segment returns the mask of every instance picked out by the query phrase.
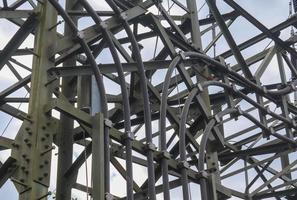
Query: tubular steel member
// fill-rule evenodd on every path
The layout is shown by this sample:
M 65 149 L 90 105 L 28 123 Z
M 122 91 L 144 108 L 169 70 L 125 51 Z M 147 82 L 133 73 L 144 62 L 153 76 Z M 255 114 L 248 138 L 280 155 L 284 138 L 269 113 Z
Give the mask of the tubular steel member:
M 126 148 L 126 163 L 127 175 L 126 179 L 127 183 L 127 199 L 133 200 L 133 182 L 131 178 L 132 176 L 133 178 L 132 163 L 132 147 L 131 143 L 134 138 L 133 134 L 131 130 L 130 109 L 128 93 L 126 85 L 125 78 L 122 65 L 120 61 L 119 57 L 114 44 L 111 37 L 110 36 L 111 33 L 107 30 L 105 29 L 104 25 L 101 25 L 101 29 L 103 30 L 105 38 L 106 38 L 108 43 L 110 47 L 110 50 L 117 68 L 118 78 L 119 76 L 120 82 L 121 90 L 123 101 L 123 109 L 124 115 L 125 131 L 126 135 L 122 138 L 125 142 Z M 96 24 L 100 24 L 103 22 L 102 21 L 97 15 L 90 5 L 84 0 L 79 1 L 82 3 L 85 8 L 91 15 Z
M 58 153 L 58 163 L 57 180 L 56 199 L 59 200 L 71 200 L 71 187 L 72 189 L 71 181 L 64 176 L 65 173 L 72 164 L 73 146 L 73 134 L 74 120 L 65 115 L 61 115 L 60 124 L 60 129 L 58 133 L 57 133 L 59 150 Z M 73 80 L 72 82 L 73 77 L 66 77 L 62 79 L 62 86 L 61 90 L 63 95 L 70 100 L 76 96 L 75 91 Z M 77 59 L 73 58 L 70 58 L 64 62 L 63 66 L 67 67 L 68 66 L 75 65 Z M 80 10 L 80 8 L 77 8 L 73 1 L 66 1 L 66 9 L 75 9 Z M 65 29 L 64 34 L 72 37 L 72 29 L 65 23 Z M 77 25 L 78 17 L 72 17 L 73 22 Z
M 293 33 L 288 39 L 284 33 L 290 25 L 295 32 L 297 18 L 293 13 L 284 21 L 267 28 L 265 20 L 246 11 L 245 6 L 263 6 L 259 3 L 237 3 L 233 0 L 207 0 L 202 2 L 193 0 L 116 0 L 94 1 L 88 0 L 66 1 L 49 0 L 37 1 L 32 0 L 10 1 L 3 0 L 0 4 L 0 24 L 20 28 L 10 37 L 4 37 L 0 50 L 0 78 L 2 91 L 0 91 L 0 118 L 4 112 L 11 117 L 0 137 L 0 166 L 0 187 L 12 180 L 21 199 L 91 199 L 98 200 L 127 199 L 131 200 L 152 199 L 199 199 L 204 200 L 237 199 L 296 199 L 296 160 L 296 108 L 292 98 L 296 92 L 296 51 L 294 47 L 297 37 Z M 261 33 L 251 37 L 239 33 L 247 21 Z M 17 132 L 14 118 L 23 122 Z M 228 4 L 233 11 L 226 13 L 222 4 Z M 0 199 L 10 199 L 5 195 L 0 188 Z M 261 14 L 266 14 L 273 10 L 266 7 Z M 35 41 L 33 46 L 27 45 L 33 37 Z M 11 150 L 10 157 L 2 150 Z M 30 99 L 22 93 L 30 92 Z M 12 75 L 17 79 L 5 80 Z M 275 3 L 282 8 L 281 1 Z M 266 46 L 267 39 L 272 41 Z
M 125 16 L 121 15 L 120 11 L 116 5 L 115 4 L 113 0 L 108 0 L 107 2 L 111 7 L 117 15 L 119 15 L 122 20 L 124 28 L 128 36 L 128 37 L 131 41 L 133 55 L 135 55 L 135 58 L 138 65 L 138 71 L 140 79 L 140 83 L 142 91 L 143 99 L 144 117 L 145 131 L 147 147 L 148 174 L 148 198 L 152 200 L 156 199 L 155 186 L 155 176 L 153 160 L 153 151 L 155 150 L 155 146 L 152 142 L 151 112 L 149 100 L 149 96 L 147 86 L 147 79 L 146 79 L 144 67 L 140 53 L 139 45 L 138 44 L 133 33 L 132 32 L 128 23 L 125 18 Z

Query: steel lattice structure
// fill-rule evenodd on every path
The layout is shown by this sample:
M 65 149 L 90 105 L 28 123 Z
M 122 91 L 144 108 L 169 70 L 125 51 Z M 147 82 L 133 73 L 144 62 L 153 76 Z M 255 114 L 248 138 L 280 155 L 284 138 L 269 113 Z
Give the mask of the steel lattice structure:
M 3 0 L 0 11 L 1 20 L 17 28 L 0 50 L 0 74 L 9 71 L 18 80 L 4 85 L 0 94 L 0 111 L 22 122 L 19 129 L 14 129 L 14 138 L 6 137 L 4 133 L 0 138 L 0 150 L 11 150 L 10 156 L 0 166 L 0 187 L 10 180 L 15 185 L 20 200 L 47 199 L 53 195 L 49 189 L 52 177 L 56 177 L 54 197 L 58 200 L 71 200 L 73 190 L 81 191 L 94 200 L 113 199 L 186 199 L 216 200 L 228 199 L 297 199 L 296 158 L 296 101 L 297 53 L 294 47 L 297 40 L 294 30 L 291 35 L 283 33 L 297 26 L 297 15 L 292 15 L 281 23 L 268 28 L 247 11 L 240 1 L 228 0 L 205 0 L 204 8 L 211 14 L 204 18 L 199 17 L 197 2 L 202 5 L 204 1 L 180 0 L 161 1 L 157 0 L 113 0 L 97 1 L 79 0 L 17 0 L 11 1 Z M 244 20 L 253 26 L 255 34 L 241 42 L 235 41 L 236 32 L 231 27 L 237 20 Z M 271 68 L 278 78 L 271 84 L 263 80 Z M 86 170 L 92 170 L 84 185 L 78 179 L 87 163 Z M 112 181 L 112 174 L 124 177 L 121 186 Z M 228 6 L 230 12 L 221 12 L 220 5 Z M 219 51 L 215 48 L 221 40 L 224 44 Z M 120 186 L 126 191 L 121 195 L 116 192 Z M 74 157 L 75 148 L 80 148 L 79 154 Z M 22 103 L 26 108 L 22 109 L 15 103 Z M 57 156 L 51 152 L 58 146 Z M 270 44 L 263 49 L 263 44 L 271 40 Z M 29 39 L 31 46 L 23 45 Z M 55 156 L 58 162 L 52 161 Z

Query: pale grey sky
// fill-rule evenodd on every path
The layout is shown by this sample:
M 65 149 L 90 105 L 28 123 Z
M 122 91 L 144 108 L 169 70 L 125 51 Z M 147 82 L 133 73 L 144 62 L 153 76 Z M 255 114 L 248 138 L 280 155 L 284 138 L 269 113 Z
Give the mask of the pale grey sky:
M 272 27 L 288 18 L 288 0 L 242 0 L 237 2 L 254 16 L 268 27 Z M 236 42 L 240 43 L 259 33 L 259 31 L 240 16 L 230 28 L 232 34 Z M 0 19 L 0 27 L 6 27 L 0 29 L 0 48 L 3 48 L 9 39 L 15 32 L 18 28 L 2 19 Z M 111 180 L 112 185 L 111 189 L 113 193 L 120 196 L 125 194 L 124 180 L 113 168 Z M 0 190 L 0 199 L 17 199 L 17 194 L 11 182 L 7 182 Z M 9 85 L 16 81 L 16 80 L 6 67 L 0 72 L 0 91 Z M 141 42 L 145 48 L 142 52 L 144 59 L 151 59 L 153 50 L 152 40 L 146 40 Z M 229 132 L 247 127 L 250 123 L 245 120 L 239 120 L 234 128 L 234 122 L 225 126 L 225 131 Z M 271 69 L 261 81 L 264 83 L 270 83 L 278 80 L 277 67 Z M 3 136 L 12 138 L 14 137 L 20 124 L 18 120 L 13 120 L 10 126 Z M 270 41 L 266 40 L 255 47 L 244 50 L 244 56 L 251 56 L 256 52 L 262 50 Z M 226 185 L 239 190 L 243 190 L 243 184 L 238 184 L 238 176 L 224 181 Z M 134 176 L 139 177 L 137 181 L 140 183 L 144 181 L 146 172 L 144 168 L 140 167 L 135 167 Z M 107 5 L 104 1 L 91 0 L 91 4 L 97 9 L 104 10 L 109 9 Z M 0 112 L 0 133 L 5 127 L 10 118 L 7 114 Z M 97 60 L 99 62 L 111 62 L 112 60 L 108 50 L 104 50 Z M 106 80 L 108 93 L 118 94 L 120 91 L 118 86 Z M 224 39 L 220 39 L 217 43 L 217 53 L 224 52 L 228 47 Z M 220 0 L 217 0 L 219 8 L 222 14 L 233 10 Z M 178 188 L 172 191 L 172 199 L 176 200 L 180 199 L 181 189 Z M 193 197 L 199 196 L 199 187 L 191 183 L 191 189 Z M 199 18 L 206 18 L 209 12 L 206 5 L 199 13 Z M 82 168 L 78 179 L 81 183 L 85 183 L 85 175 L 84 168 Z M 88 19 L 80 22 L 80 28 L 88 27 L 92 22 Z M 32 47 L 33 41 L 32 36 L 24 42 L 23 47 Z M 4 161 L 10 152 L 0 152 L 0 160 Z M 50 190 L 54 191 L 55 183 L 55 174 L 52 172 L 52 180 Z M 205 47 L 211 38 L 207 35 L 203 37 L 203 46 Z M 286 30 L 280 35 L 284 39 L 288 38 L 290 31 Z M 17 58 L 30 66 L 32 62 L 27 58 Z M 86 199 L 82 193 L 74 191 L 74 195 L 81 199 Z M 171 13 L 181 13 L 180 9 L 173 7 Z M 199 9 L 203 4 L 205 0 L 197 0 Z M 25 90 L 20 90 L 15 95 L 25 95 Z M 53 164 L 56 164 L 56 156 L 54 156 L 56 149 L 53 153 Z M 156 82 L 165 74 L 154 77 Z M 226 61 L 233 64 L 234 60 L 232 57 Z M 153 124 L 155 132 L 158 129 L 157 124 Z M 75 155 L 82 150 L 77 147 Z M 59 30 L 63 30 L 63 26 L 59 26 Z M 164 4 L 167 5 L 166 0 L 163 0 Z M 26 109 L 25 104 L 21 109 Z M 163 199 L 159 194 L 158 199 Z M 179 1 L 185 4 L 185 0 Z M 208 53 L 212 56 L 212 50 Z M 244 164 L 239 163 L 237 167 Z M 21 73 L 25 76 L 25 71 Z M 52 171 L 55 172 L 55 166 Z M 90 161 L 87 165 L 90 166 Z M 275 59 L 272 64 L 275 63 Z

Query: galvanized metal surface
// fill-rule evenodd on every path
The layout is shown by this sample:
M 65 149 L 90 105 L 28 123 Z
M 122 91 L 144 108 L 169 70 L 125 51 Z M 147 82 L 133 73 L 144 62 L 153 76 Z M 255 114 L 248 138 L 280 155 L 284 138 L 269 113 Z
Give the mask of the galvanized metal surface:
M 13 181 L 21 200 L 45 199 L 70 200 L 74 197 L 74 190 L 83 192 L 79 199 L 152 199 L 199 199 L 203 200 L 238 199 L 296 199 L 296 149 L 297 145 L 296 138 L 296 97 L 297 55 L 294 45 L 297 41 L 294 31 L 297 20 L 291 9 L 289 18 L 268 28 L 255 16 L 247 11 L 244 3 L 231 0 L 207 0 L 203 1 L 185 0 L 160 1 L 156 0 L 108 0 L 98 3 L 91 1 L 21 0 L 10 2 L 3 0 L 0 15 L 1 20 L 18 27 L 13 35 L 3 44 L 0 53 L 0 73 L 11 73 L 16 79 L 13 83 L 4 85 L 0 94 L 0 111 L 22 122 L 19 129 L 7 128 L 14 132 L 9 138 L 4 132 L 0 138 L 0 151 L 11 150 L 10 156 L 0 165 L 0 187 L 8 181 Z M 244 29 L 247 21 L 254 28 L 246 27 L 247 31 L 258 30 L 247 37 L 231 29 L 238 20 Z M 202 8 L 210 14 L 205 18 L 200 18 L 199 12 Z M 122 176 L 123 180 L 118 184 L 113 181 L 113 175 Z M 24 47 L 27 40 L 31 40 L 31 46 Z M 293 29 L 292 34 L 284 34 L 289 28 Z M 21 103 L 26 107 L 16 106 L 12 103 Z M 228 5 L 230 9 L 221 9 L 222 5 Z M 269 80 L 268 76 L 273 76 L 276 80 Z M 21 96 L 24 91 L 30 96 Z M 57 146 L 57 154 L 52 153 Z M 238 36 L 243 42 L 238 42 Z

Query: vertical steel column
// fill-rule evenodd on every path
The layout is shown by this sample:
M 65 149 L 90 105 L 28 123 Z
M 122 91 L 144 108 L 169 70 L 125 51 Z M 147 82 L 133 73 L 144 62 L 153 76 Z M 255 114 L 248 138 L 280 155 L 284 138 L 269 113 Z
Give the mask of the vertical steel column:
M 195 48 L 202 49 L 201 35 L 200 31 L 198 14 L 197 9 L 196 0 L 187 0 L 187 7 L 190 13 L 191 21 L 191 35 L 193 44 Z M 216 182 L 220 182 L 219 179 L 219 174 L 217 173 L 215 174 L 211 174 L 210 181 L 209 185 L 208 183 L 209 189 L 207 190 L 211 193 L 207 197 L 211 197 L 215 200 L 217 199 L 215 188 L 214 188 L 216 183 L 214 183 L 215 180 L 219 180 Z M 207 148 L 207 158 L 207 163 L 208 167 L 213 167 L 213 163 L 216 166 L 218 166 L 217 152 L 213 151 L 212 152 L 212 148 Z M 203 93 L 203 98 L 209 110 L 211 109 L 210 106 L 210 102 L 207 89 Z M 209 77 L 209 73 L 207 68 L 205 68 L 200 72 L 202 73 L 204 77 Z M 197 81 L 201 83 L 205 82 L 201 76 L 197 76 Z M 209 162 L 210 158 L 213 161 Z M 201 153 L 205 153 L 203 152 L 198 152 Z
M 30 98 L 28 114 L 28 119 L 29 123 L 23 123 L 27 132 L 21 137 L 26 137 L 25 142 L 21 143 L 22 146 L 26 146 L 26 152 L 13 152 L 13 154 L 18 153 L 22 153 L 26 159 L 28 168 L 24 172 L 27 176 L 24 182 L 25 186 L 26 184 L 28 188 L 20 193 L 19 199 L 24 200 L 34 200 L 32 199 L 46 200 L 48 195 L 49 180 L 50 174 L 52 141 L 54 132 L 54 126 L 50 113 L 45 112 L 44 107 L 50 102 L 52 93 L 51 85 L 47 84 L 49 79 L 47 70 L 55 66 L 53 62 L 50 60 L 49 56 L 52 51 L 54 46 L 52 42 L 56 40 L 56 28 L 49 29 L 56 24 L 57 18 L 57 14 L 54 8 L 50 5 L 48 1 L 44 1 L 43 3 L 38 5 L 39 15 L 39 25 L 36 31 L 34 50 L 35 54 L 33 59 Z
M 93 116 L 92 121 L 92 185 L 93 191 L 92 196 L 94 200 L 101 200 L 105 199 L 105 194 L 104 167 L 103 163 L 105 162 L 104 157 L 104 118 L 102 114 L 103 113 L 97 113 Z
M 200 29 L 198 13 L 197 8 L 196 0 L 187 0 L 187 9 L 188 9 L 190 13 L 191 23 L 191 33 L 192 45 L 197 49 L 198 49 L 202 50 L 202 46 L 201 33 Z M 200 74 L 201 72 L 202 76 L 197 74 L 197 80 L 199 83 L 203 77 L 207 77 L 209 76 L 209 72 L 207 68 L 205 67 L 200 66 L 199 69 L 201 69 Z M 210 103 L 207 90 L 203 93 L 204 101 L 208 104 L 206 105 L 210 106 Z
M 191 32 L 192 42 L 195 48 L 200 49 L 202 49 L 202 45 L 201 36 L 200 28 L 198 14 L 196 0 L 187 0 L 187 7 L 190 13 L 191 23 Z
M 277 54 L 277 58 L 279 69 L 281 81 L 282 84 L 286 84 L 287 80 L 285 70 L 283 61 L 280 53 L 278 51 Z M 285 95 L 281 97 L 281 103 L 282 101 L 281 109 L 283 113 L 284 117 L 288 118 L 289 116 L 288 110 L 288 106 L 287 102 L 291 100 L 290 99 L 288 96 L 289 95 Z M 288 155 L 284 155 L 280 157 L 281 161 L 281 165 L 283 169 L 287 167 L 290 163 L 290 160 Z M 292 138 L 292 132 L 291 128 L 287 125 L 285 125 L 286 136 Z M 296 59 L 292 56 L 291 55 L 291 60 L 294 61 L 293 64 L 296 70 Z M 292 174 L 289 172 L 285 174 L 288 178 L 292 179 Z M 294 79 L 293 75 L 292 73 L 293 81 Z M 295 91 L 294 94 L 295 96 Z
M 56 199 L 59 200 L 71 200 L 71 190 L 72 188 L 71 181 L 64 176 L 65 172 L 68 170 L 72 163 L 73 151 L 73 134 L 74 120 L 71 118 L 61 113 L 59 131 L 57 135 L 57 142 L 59 147 L 58 156 L 57 176 L 57 180 Z M 75 98 L 75 85 L 73 81 L 73 77 L 63 77 L 62 82 L 62 94 L 69 100 Z M 63 67 L 72 66 L 76 66 L 76 58 L 72 57 L 68 59 L 63 63 Z M 66 10 L 75 10 L 76 1 L 66 0 Z M 73 32 L 67 23 L 65 23 L 64 32 L 64 36 L 72 36 Z M 77 18 L 72 16 L 72 21 L 77 25 Z M 77 177 L 71 177 L 75 179 Z

